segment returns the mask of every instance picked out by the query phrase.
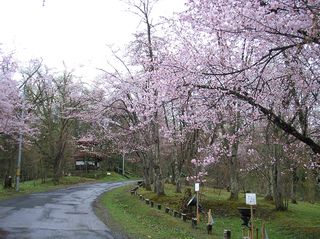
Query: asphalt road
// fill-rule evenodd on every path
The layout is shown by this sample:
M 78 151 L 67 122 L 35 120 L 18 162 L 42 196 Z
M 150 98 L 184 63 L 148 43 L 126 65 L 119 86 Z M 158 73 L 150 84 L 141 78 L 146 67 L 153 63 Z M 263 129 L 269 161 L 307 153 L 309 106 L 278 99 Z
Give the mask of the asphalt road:
M 117 183 L 105 183 L 82 185 L 53 191 L 44 193 L 37 193 L 24 196 L 9 200 L 0 201 L 0 239 L 11 239 L 15 238 L 24 239 L 39 239 L 48 238 L 53 239 L 68 238 L 91 239 L 117 239 L 106 225 L 98 219 L 93 211 L 92 204 L 97 197 L 104 192 L 123 185 L 127 183 L 119 182 Z

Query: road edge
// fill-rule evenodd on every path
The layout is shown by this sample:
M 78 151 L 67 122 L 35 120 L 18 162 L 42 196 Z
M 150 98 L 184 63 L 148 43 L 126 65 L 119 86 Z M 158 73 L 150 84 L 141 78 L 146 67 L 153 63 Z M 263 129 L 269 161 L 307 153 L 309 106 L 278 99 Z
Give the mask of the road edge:
M 110 228 L 111 232 L 115 239 L 133 239 L 135 238 L 129 236 L 125 231 L 125 230 L 122 226 L 115 222 L 115 221 L 110 215 L 107 210 L 103 205 L 101 202 L 101 198 L 106 194 L 110 192 L 115 188 L 112 189 L 107 191 L 103 193 L 93 201 L 92 206 L 94 212 L 97 217 L 109 228 Z M 136 182 L 137 181 L 132 181 L 130 182 L 120 186 L 118 187 L 123 187 Z

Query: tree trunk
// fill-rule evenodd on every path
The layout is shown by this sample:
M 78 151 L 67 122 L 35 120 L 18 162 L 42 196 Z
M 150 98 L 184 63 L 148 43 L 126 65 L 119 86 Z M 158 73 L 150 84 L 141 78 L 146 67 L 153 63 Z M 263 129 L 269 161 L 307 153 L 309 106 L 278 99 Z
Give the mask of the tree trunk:
M 154 122 L 153 124 L 153 128 L 154 148 L 154 159 L 153 163 L 154 173 L 154 191 L 158 196 L 165 195 L 164 186 L 164 182 L 162 174 L 162 172 L 160 164 L 160 141 L 159 130 L 159 126 L 157 122 Z M 156 113 L 155 118 L 157 121 L 157 115 Z
M 59 184 L 61 176 L 62 176 L 62 170 L 61 166 L 62 162 L 62 158 L 59 157 L 56 161 L 54 167 L 53 178 L 53 182 L 55 185 Z
M 176 160 L 176 155 L 172 156 L 174 157 L 174 161 L 170 164 L 171 169 L 170 182 L 173 186 L 174 185 L 176 184 L 176 177 L 177 171 L 176 173 L 176 168 L 175 164 L 176 166 L 176 162 L 177 158 Z
M 272 173 L 273 193 L 273 197 L 275 205 L 277 211 L 283 211 L 287 210 L 287 208 L 284 204 L 284 200 L 282 190 L 281 180 L 280 161 L 280 145 L 273 145 L 274 159 L 275 161 L 272 166 Z
M 42 156 L 40 159 L 40 168 L 41 182 L 42 184 L 46 183 L 47 176 L 46 172 L 47 174 L 47 168 L 45 164 L 47 163 L 45 161 Z
M 152 190 L 151 187 L 152 182 L 151 181 L 151 172 L 150 174 L 151 162 L 152 158 L 150 157 L 150 153 L 148 154 L 145 152 L 136 152 L 137 156 L 141 159 L 143 166 L 143 178 L 144 182 L 143 186 L 147 191 L 151 191 Z
M 228 162 L 230 177 L 230 195 L 229 200 L 238 200 L 239 188 L 239 164 L 237 154 L 238 154 L 239 136 L 236 136 L 236 138 L 233 142 L 226 139 L 224 139 L 224 144 L 227 148 L 227 149 L 231 150 L 231 157 L 228 158 Z M 231 126 L 227 130 L 230 134 L 236 135 L 240 127 L 240 112 L 236 110 L 235 115 L 235 122 L 233 122 Z M 226 135 L 224 126 L 222 125 L 222 133 Z
M 177 176 L 176 183 L 175 187 L 176 186 L 175 192 L 178 193 L 182 193 L 182 188 L 181 179 L 180 175 L 178 178 Z
M 58 145 L 58 152 L 55 158 L 54 157 L 53 180 L 54 184 L 59 184 L 61 176 L 62 176 L 62 171 L 64 163 L 65 157 L 65 152 L 67 141 L 64 136 L 64 134 L 63 130 L 62 131 L 60 134 Z M 66 129 L 64 127 L 61 129 Z M 62 125 L 64 126 L 66 125 Z
M 231 145 L 232 154 L 231 158 L 229 160 L 230 181 L 230 200 L 238 200 L 239 188 L 239 164 L 237 155 L 238 151 L 238 140 Z
M 264 199 L 269 201 L 273 201 L 273 188 L 272 177 L 273 179 L 272 174 L 273 176 L 272 170 L 270 167 L 268 170 L 268 176 L 269 174 L 267 185 L 268 183 L 267 192 L 264 198 Z
M 176 174 L 175 179 L 175 187 L 176 185 L 175 189 L 176 187 L 175 192 L 178 193 L 182 193 L 181 177 L 181 168 L 183 168 L 179 165 L 178 158 L 177 161 L 175 163 L 175 170 Z
M 174 164 L 172 165 L 173 169 L 173 174 L 172 179 L 174 180 L 175 190 L 176 193 L 181 193 L 181 168 L 179 164 L 180 164 L 178 154 L 178 148 L 177 144 L 174 144 L 174 150 L 173 154 L 174 160 Z
M 282 211 L 286 210 L 286 209 L 284 205 L 282 191 L 281 189 L 279 176 L 280 176 L 279 170 L 276 162 L 273 166 L 273 197 L 275 205 L 277 211 Z
M 291 196 L 291 203 L 296 204 L 297 204 L 296 194 L 297 192 L 297 184 L 299 180 L 299 177 L 297 175 L 297 168 L 295 165 L 293 168 L 292 175 L 292 179 Z
M 154 190 L 157 195 L 158 196 L 165 195 L 164 186 L 164 181 L 162 175 L 161 168 L 157 165 L 155 165 L 154 168 L 155 175 Z
M 151 184 L 150 179 L 149 168 L 145 167 L 143 168 L 144 174 L 144 187 L 147 191 L 151 191 Z
M 53 170 L 54 170 L 53 173 L 53 183 L 57 185 L 58 184 L 59 184 L 61 176 L 62 176 L 62 167 L 64 159 L 64 156 L 62 152 L 60 152 L 55 159 L 54 167 Z
M 160 162 L 157 160 L 156 159 L 153 166 L 154 170 L 154 191 L 157 195 L 158 196 L 165 195 L 164 186 L 164 180 L 162 175 L 162 171 L 160 167 Z
M 150 171 L 150 163 L 148 159 L 144 156 L 144 164 L 143 168 L 144 178 L 144 186 L 147 191 L 151 191 L 152 190 L 151 187 L 151 180 L 150 176 L 151 178 Z

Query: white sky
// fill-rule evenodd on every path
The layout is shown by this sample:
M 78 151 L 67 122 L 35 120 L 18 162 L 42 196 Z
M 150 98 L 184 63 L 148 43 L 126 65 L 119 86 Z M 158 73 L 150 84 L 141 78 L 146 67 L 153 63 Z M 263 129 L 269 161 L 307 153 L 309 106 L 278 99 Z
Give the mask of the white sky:
M 15 52 L 15 56 L 22 61 L 27 61 L 28 59 L 41 57 L 49 67 L 54 67 L 61 68 L 63 60 L 70 69 L 75 68 L 77 74 L 83 74 L 87 77 L 91 77 L 98 73 L 96 67 L 104 68 L 107 64 L 106 62 L 109 52 L 107 45 L 114 45 L 115 47 L 124 49 L 125 45 L 132 39 L 132 33 L 134 33 L 139 23 L 138 17 L 128 11 L 128 6 L 119 0 L 46 0 L 44 8 L 42 5 L 43 0 L 0 0 L 0 47 L 6 52 Z M 184 0 L 160 0 L 154 9 L 155 16 L 170 16 L 173 12 L 177 12 L 184 8 Z

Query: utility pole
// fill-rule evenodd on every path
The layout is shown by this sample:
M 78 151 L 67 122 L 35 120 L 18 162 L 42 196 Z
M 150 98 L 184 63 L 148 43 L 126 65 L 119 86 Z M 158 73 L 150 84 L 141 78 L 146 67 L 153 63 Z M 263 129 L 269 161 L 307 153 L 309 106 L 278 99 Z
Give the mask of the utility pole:
M 23 132 L 21 127 L 20 126 L 19 139 L 18 156 L 17 162 L 16 177 L 16 191 L 18 192 L 20 188 L 19 189 L 20 183 L 21 165 L 22 152 L 23 140 Z M 25 84 L 23 87 L 22 102 L 22 106 L 21 119 L 22 123 L 24 123 L 25 107 Z

